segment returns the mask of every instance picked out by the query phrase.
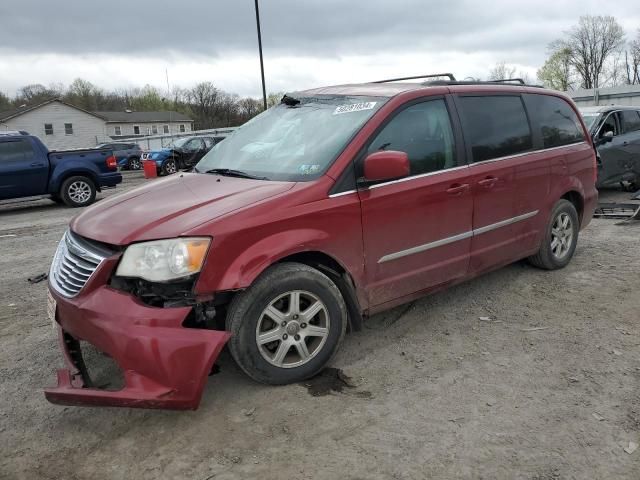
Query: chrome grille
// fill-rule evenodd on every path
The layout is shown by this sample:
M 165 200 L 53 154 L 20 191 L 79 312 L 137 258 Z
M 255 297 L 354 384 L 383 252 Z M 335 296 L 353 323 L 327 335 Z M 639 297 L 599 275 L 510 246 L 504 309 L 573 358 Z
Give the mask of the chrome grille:
M 67 230 L 59 244 L 51 266 L 49 277 L 52 287 L 60 294 L 66 297 L 75 297 L 82 289 L 104 259 L 110 256 L 110 252 L 78 236 Z

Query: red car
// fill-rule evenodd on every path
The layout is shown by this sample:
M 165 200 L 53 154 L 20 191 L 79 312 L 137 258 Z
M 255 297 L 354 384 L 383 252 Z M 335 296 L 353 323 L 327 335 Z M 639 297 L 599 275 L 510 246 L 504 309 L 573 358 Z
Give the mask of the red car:
M 57 326 L 68 367 L 58 371 L 58 386 L 45 390 L 47 400 L 60 404 L 195 409 L 216 359 L 225 345 L 244 372 L 257 381 L 274 385 L 301 381 L 315 375 L 333 358 L 347 330 L 359 330 L 365 317 L 527 257 L 534 266 L 550 270 L 565 267 L 574 255 L 579 231 L 589 223 L 597 203 L 595 149 L 573 102 L 561 93 L 523 85 L 448 81 L 417 83 L 373 83 L 320 88 L 286 95 L 279 104 L 253 119 L 216 146 L 188 173 L 181 173 L 99 202 L 73 219 L 58 248 L 51 266 L 49 312 Z M 117 387 L 97 381 L 86 361 L 86 348 L 96 349 L 114 361 L 123 383 Z

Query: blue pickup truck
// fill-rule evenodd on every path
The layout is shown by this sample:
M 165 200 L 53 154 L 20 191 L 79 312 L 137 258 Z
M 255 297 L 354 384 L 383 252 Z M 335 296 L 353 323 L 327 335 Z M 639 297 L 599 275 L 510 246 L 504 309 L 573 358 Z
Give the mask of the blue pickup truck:
M 0 200 L 28 197 L 47 196 L 58 203 L 63 203 L 71 207 L 82 207 L 94 203 L 96 192 L 106 187 L 114 187 L 122 181 L 122 176 L 117 170 L 117 163 L 112 151 L 108 149 L 99 150 L 93 149 L 49 152 L 45 145 L 36 137 L 20 130 L 20 132 L 0 132 Z

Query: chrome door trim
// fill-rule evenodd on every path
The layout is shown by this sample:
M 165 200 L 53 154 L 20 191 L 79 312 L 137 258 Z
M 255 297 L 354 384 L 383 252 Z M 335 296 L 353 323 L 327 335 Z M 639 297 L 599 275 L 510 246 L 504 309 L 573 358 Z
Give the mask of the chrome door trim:
M 482 234 L 506 226 L 522 221 L 537 215 L 540 211 L 536 210 L 525 214 L 514 217 L 476 229 L 432 242 L 427 243 L 389 254 L 385 255 L 378 260 L 378 264 L 383 263 L 407 256 L 422 252 Z
M 414 247 L 404 250 L 386 255 L 379 259 L 378 263 L 382 263 L 418 253 L 437 247 L 446 245 L 457 241 L 469 238 L 473 236 L 473 232 L 469 231 L 456 235 L 432 242 Z
M 489 232 L 490 231 L 519 222 L 520 221 L 525 220 L 534 216 L 540 211 L 536 210 L 525 214 L 514 217 L 492 224 L 472 230 L 474 236 Z
M 385 186 L 404 182 L 444 173 L 464 169 L 469 167 L 469 165 L 464 165 L 460 166 L 452 167 L 451 168 L 429 172 L 423 174 L 415 175 L 377 184 L 372 185 L 367 188 L 370 190 Z

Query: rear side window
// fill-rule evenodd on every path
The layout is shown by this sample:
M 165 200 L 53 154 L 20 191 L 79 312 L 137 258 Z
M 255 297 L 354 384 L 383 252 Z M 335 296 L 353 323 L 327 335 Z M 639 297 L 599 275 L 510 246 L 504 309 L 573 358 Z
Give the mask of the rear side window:
M 30 143 L 23 139 L 15 141 L 3 142 L 0 143 L 0 162 L 9 162 L 24 161 L 32 159 L 34 156 L 34 152 Z
M 622 116 L 624 125 L 624 129 L 625 133 L 636 131 L 640 130 L 640 115 L 637 111 L 629 110 L 622 110 Z
M 584 133 L 580 122 L 578 116 L 568 103 L 559 97 L 544 95 L 529 95 L 527 98 L 527 105 L 533 118 L 539 126 L 544 148 L 552 148 L 579 142 L 584 141 Z
M 370 145 L 367 154 L 382 150 L 391 150 L 407 152 L 410 163 L 410 175 L 417 175 L 454 167 L 455 163 L 455 143 L 449 115 L 444 100 L 439 99 L 416 104 L 406 108 L 393 117 L 385 127 L 379 132 Z
M 526 113 L 520 96 L 469 96 L 459 98 L 465 137 L 471 149 L 473 162 L 479 162 L 508 156 L 532 150 L 532 137 Z

